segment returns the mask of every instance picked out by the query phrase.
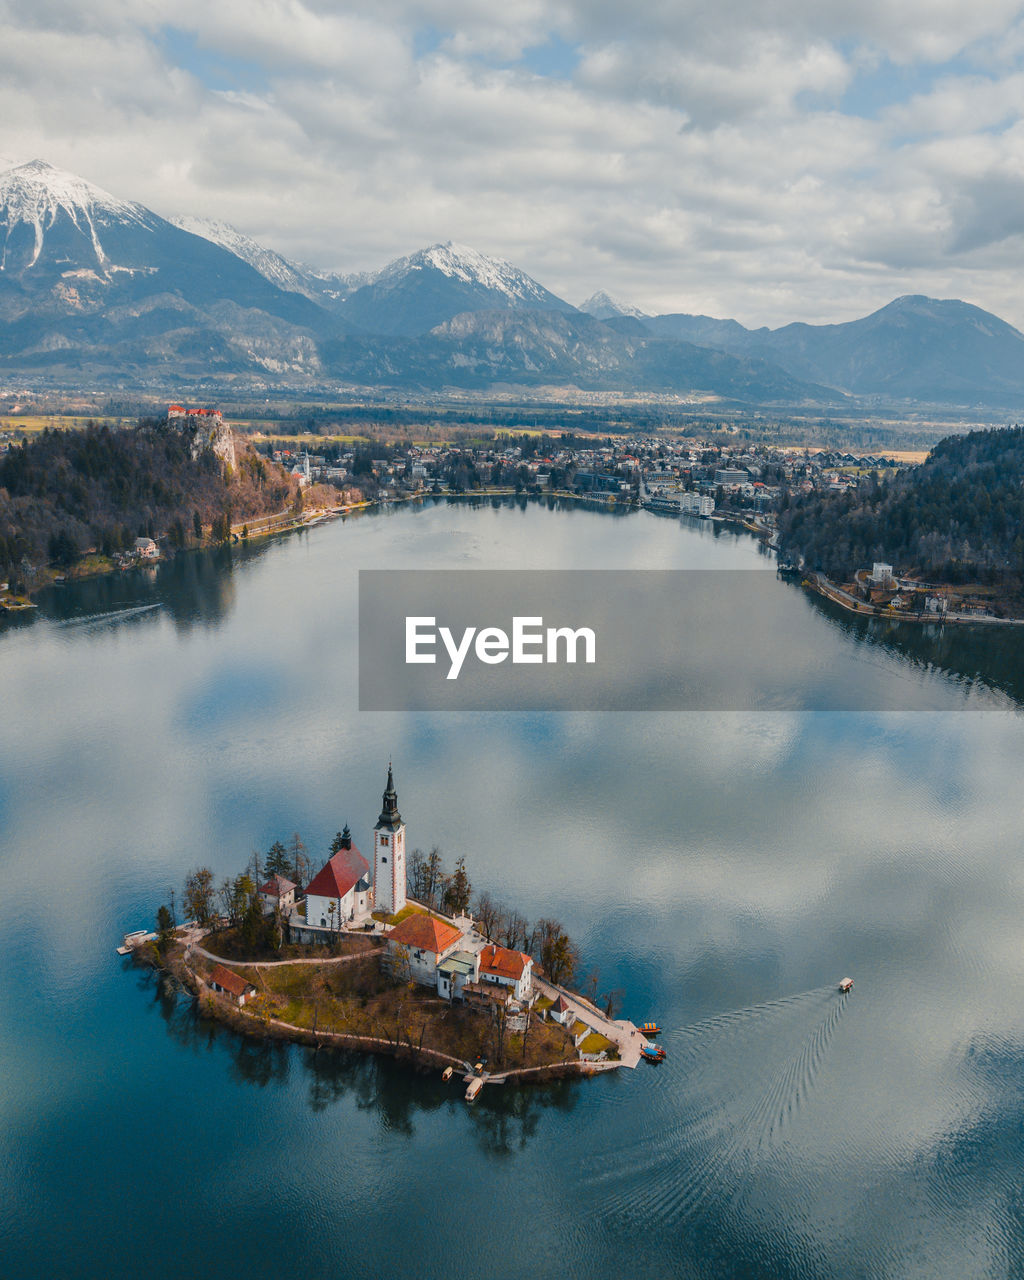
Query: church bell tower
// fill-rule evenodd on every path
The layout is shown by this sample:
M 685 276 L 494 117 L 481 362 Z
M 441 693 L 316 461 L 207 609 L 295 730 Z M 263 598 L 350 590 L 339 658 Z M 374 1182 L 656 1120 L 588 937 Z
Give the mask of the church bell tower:
M 405 906 L 406 899 L 405 827 L 398 809 L 391 762 L 389 766 L 386 789 L 384 793 L 382 810 L 374 831 L 374 908 L 379 911 L 395 914 Z

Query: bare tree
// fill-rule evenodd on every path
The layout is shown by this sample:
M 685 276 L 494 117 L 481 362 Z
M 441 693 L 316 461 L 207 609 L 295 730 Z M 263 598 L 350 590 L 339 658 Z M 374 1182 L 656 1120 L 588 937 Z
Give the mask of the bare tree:
M 495 937 L 502 913 L 500 905 L 493 900 L 488 892 L 484 891 L 477 896 L 475 904 L 475 918 L 478 929 L 489 942 Z
M 438 909 L 448 878 L 445 872 L 441 853 L 438 847 L 434 846 L 427 857 L 424 884 L 426 896 L 423 904 L 432 909 Z
M 522 950 L 525 945 L 528 925 L 526 919 L 516 909 L 510 909 L 503 914 L 502 925 L 502 935 L 503 945 L 512 950 Z
M 215 896 L 213 872 L 208 868 L 195 868 L 188 876 L 185 883 L 184 906 L 187 916 L 194 919 L 201 925 L 209 924 L 213 916 L 215 901 Z
M 542 968 L 550 981 L 557 986 L 571 981 L 579 965 L 580 955 L 577 947 L 568 936 L 560 922 L 553 919 L 543 919 L 537 922 L 536 931 L 536 954 Z
M 616 988 L 604 994 L 600 997 L 600 1001 L 603 1006 L 606 1017 L 610 1020 L 614 1020 L 621 1010 L 624 993 L 622 989 Z

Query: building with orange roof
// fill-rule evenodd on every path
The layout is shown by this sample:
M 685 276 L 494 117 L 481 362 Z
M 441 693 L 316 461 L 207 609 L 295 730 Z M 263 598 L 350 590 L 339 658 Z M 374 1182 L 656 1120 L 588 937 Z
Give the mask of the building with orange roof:
M 249 983 L 240 975 L 230 970 L 221 964 L 217 964 L 210 973 L 209 983 L 212 989 L 231 998 L 234 1002 L 240 1006 L 244 1005 L 249 998 L 256 993 L 255 987 Z
M 408 976 L 416 982 L 438 989 L 438 966 L 458 949 L 463 940 L 462 931 L 452 923 L 430 915 L 417 913 L 407 916 L 387 934 L 387 948 L 389 964 L 396 973 L 408 967 Z
M 502 986 L 511 990 L 517 1000 L 527 1000 L 532 990 L 532 979 L 533 961 L 528 955 L 493 944 L 488 944 L 481 951 L 479 957 L 479 981 Z

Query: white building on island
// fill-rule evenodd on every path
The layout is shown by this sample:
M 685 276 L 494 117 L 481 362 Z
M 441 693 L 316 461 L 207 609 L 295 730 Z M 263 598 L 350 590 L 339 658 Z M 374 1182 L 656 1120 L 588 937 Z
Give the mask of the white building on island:
M 368 916 L 373 907 L 368 861 L 353 844 L 347 825 L 342 834 L 341 845 L 307 887 L 305 912 L 307 925 L 322 929 L 338 929 L 347 924 Z

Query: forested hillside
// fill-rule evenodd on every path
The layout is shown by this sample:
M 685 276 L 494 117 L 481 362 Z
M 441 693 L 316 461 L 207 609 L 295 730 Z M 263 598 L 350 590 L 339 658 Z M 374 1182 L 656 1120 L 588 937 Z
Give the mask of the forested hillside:
M 819 492 L 789 497 L 780 513 L 781 552 L 791 560 L 802 556 L 808 568 L 824 570 L 830 577 L 845 578 L 876 560 L 891 563 L 901 572 L 917 570 L 926 576 L 948 582 L 1018 580 L 1024 570 L 1024 428 L 978 431 L 942 439 L 925 463 L 881 484 L 876 478 L 864 479 L 857 490 L 844 493 Z
M 209 448 L 192 458 L 192 434 L 162 420 L 142 420 L 135 428 L 117 429 L 90 423 L 83 431 L 47 431 L 0 457 L 0 573 L 16 572 L 23 559 L 36 566 L 51 560 L 68 566 L 91 547 L 107 555 L 131 548 L 137 536 L 166 537 L 171 547 L 182 547 L 195 541 L 201 525 L 225 538 L 231 522 L 276 512 L 287 506 L 297 491 L 296 483 L 279 468 L 247 449 L 239 449 L 237 469 L 228 469 Z

